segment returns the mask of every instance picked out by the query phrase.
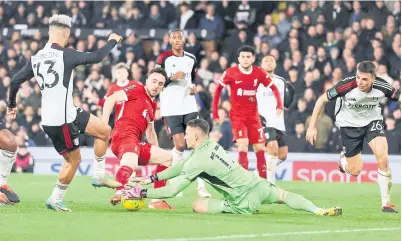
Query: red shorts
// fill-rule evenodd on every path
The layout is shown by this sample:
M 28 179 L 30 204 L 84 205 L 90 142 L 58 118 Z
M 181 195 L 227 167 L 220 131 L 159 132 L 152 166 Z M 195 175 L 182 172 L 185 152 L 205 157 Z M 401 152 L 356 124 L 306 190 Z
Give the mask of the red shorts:
M 265 144 L 265 139 L 263 129 L 260 118 L 254 118 L 242 119 L 232 118 L 231 120 L 233 137 L 234 139 L 235 140 L 243 138 L 248 138 L 249 140 L 249 144 Z
M 111 145 L 111 149 L 118 159 L 121 160 L 123 155 L 126 153 L 135 153 L 138 157 L 138 165 L 143 166 L 148 165 L 149 161 L 151 157 L 151 149 L 152 145 L 149 143 L 141 142 L 137 140 L 134 138 L 125 138 L 120 140 L 115 138 L 112 141 Z

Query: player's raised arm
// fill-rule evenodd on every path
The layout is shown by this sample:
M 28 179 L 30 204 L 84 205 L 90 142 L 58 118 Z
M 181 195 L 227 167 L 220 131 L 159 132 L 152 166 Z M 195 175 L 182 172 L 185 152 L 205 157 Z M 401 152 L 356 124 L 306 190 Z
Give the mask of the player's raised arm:
M 102 59 L 106 57 L 115 46 L 116 44 L 121 42 L 122 41 L 122 37 L 114 33 L 112 33 L 109 38 L 107 44 L 101 48 L 93 52 L 82 52 L 71 49 L 66 49 L 66 63 L 68 63 L 74 66 L 90 64 L 98 63 L 103 60 Z
M 226 70 L 222 75 L 217 84 L 213 99 L 212 110 L 212 117 L 215 122 L 219 119 L 218 110 L 219 103 L 220 97 L 221 92 L 223 88 L 230 84 L 230 79 L 228 75 Z
M 158 146 L 158 139 L 157 134 L 154 127 L 154 122 L 150 122 L 145 132 L 146 138 L 148 142 L 155 146 Z
M 32 69 L 31 60 L 29 60 L 25 66 L 13 77 L 10 84 L 10 88 L 8 106 L 7 114 L 11 116 L 14 119 L 16 115 L 16 105 L 17 107 L 16 100 L 16 96 L 21 85 L 21 84 L 30 79 L 34 77 L 34 74 Z
M 119 102 L 123 101 L 127 101 L 127 96 L 124 90 L 120 90 L 107 98 L 104 103 L 103 109 L 102 120 L 105 123 L 109 123 L 109 119 L 112 112 L 116 103 Z
M 316 122 L 325 104 L 329 101 L 327 97 L 327 94 L 324 94 L 320 96 L 315 105 L 310 121 L 306 136 L 306 140 L 309 142 L 313 145 L 314 141 L 316 140 L 317 130 L 315 126 L 316 126 Z

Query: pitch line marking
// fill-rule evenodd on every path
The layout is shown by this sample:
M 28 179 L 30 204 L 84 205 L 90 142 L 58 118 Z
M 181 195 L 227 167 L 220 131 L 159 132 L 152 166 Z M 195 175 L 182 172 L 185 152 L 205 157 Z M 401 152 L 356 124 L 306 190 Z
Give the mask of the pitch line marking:
M 194 241 L 215 240 L 219 240 L 242 239 L 248 239 L 265 237 L 274 236 L 286 236 L 309 235 L 325 234 L 334 233 L 351 233 L 371 231 L 391 231 L 402 230 L 398 227 L 396 228 L 377 228 L 355 229 L 331 230 L 313 231 L 295 232 L 273 233 L 253 234 L 235 235 L 221 236 L 209 237 L 187 238 L 182 238 L 160 239 L 151 239 L 129 240 L 123 240 L 126 241 Z

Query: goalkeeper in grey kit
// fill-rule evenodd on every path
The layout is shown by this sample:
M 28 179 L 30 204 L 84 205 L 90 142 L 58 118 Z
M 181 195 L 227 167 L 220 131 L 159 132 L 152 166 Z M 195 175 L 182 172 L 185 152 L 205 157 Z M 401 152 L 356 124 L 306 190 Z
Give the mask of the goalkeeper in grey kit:
M 146 177 L 136 177 L 128 184 L 123 192 L 123 198 L 127 200 L 143 198 L 171 198 L 186 188 L 199 177 L 209 183 L 213 188 L 224 196 L 224 200 L 208 199 L 199 199 L 193 202 L 193 211 L 200 213 L 222 213 L 251 214 L 255 212 L 261 204 L 284 203 L 294 209 L 307 211 L 320 216 L 337 216 L 342 214 L 342 209 L 338 207 L 334 207 L 326 209 L 315 206 L 312 202 L 297 194 L 286 191 L 242 168 L 222 146 L 208 138 L 209 129 L 209 125 L 205 120 L 199 119 L 195 119 L 188 122 L 185 135 L 186 144 L 188 148 L 192 149 L 191 154 L 186 158 L 184 162 L 174 165 L 162 172 Z M 158 180 L 167 180 L 177 177 L 177 181 L 165 187 L 156 189 L 143 189 L 137 182 L 141 184 L 149 184 Z

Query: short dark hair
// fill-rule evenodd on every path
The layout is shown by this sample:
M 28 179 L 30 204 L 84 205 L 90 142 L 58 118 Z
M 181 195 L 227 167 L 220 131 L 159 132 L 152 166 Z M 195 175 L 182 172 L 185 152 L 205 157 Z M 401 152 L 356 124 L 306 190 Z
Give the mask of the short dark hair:
M 168 78 L 168 76 L 166 72 L 163 68 L 157 67 L 153 69 L 152 69 L 149 74 L 150 75 L 154 73 L 157 73 L 163 75 L 166 81 Z
M 184 36 L 184 31 L 181 29 L 174 29 L 169 32 L 169 36 L 173 33 L 177 32 L 181 32 Z
M 194 120 L 190 120 L 187 124 L 187 126 L 194 127 L 192 128 L 197 128 L 201 129 L 204 134 L 208 135 L 209 133 L 210 127 L 207 121 L 206 121 L 202 119 L 192 119 Z
M 364 61 L 360 63 L 359 63 L 357 67 L 357 70 L 360 72 L 366 73 L 370 73 L 371 75 L 375 77 L 376 75 L 376 68 L 374 64 L 372 62 L 368 61 Z
M 245 45 L 241 47 L 238 50 L 238 54 L 239 56 L 241 52 L 248 52 L 252 54 L 254 56 L 256 53 L 255 49 L 251 46 L 249 45 Z

